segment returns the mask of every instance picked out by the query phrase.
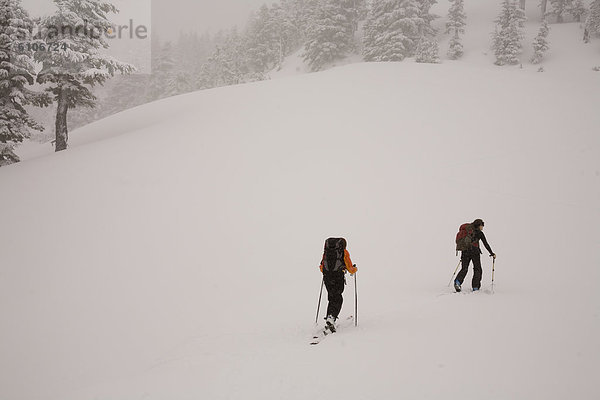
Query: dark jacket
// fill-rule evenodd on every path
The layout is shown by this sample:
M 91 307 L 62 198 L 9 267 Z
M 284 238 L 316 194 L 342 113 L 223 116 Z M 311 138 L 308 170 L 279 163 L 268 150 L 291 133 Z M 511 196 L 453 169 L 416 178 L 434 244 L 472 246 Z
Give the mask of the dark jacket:
M 490 254 L 490 256 L 494 254 L 486 238 L 484 233 L 480 230 L 476 228 L 475 227 L 474 235 L 474 239 L 473 243 L 474 249 L 472 249 L 476 252 L 478 251 L 481 255 L 482 253 L 479 244 L 480 239 L 482 241 L 485 247 Z

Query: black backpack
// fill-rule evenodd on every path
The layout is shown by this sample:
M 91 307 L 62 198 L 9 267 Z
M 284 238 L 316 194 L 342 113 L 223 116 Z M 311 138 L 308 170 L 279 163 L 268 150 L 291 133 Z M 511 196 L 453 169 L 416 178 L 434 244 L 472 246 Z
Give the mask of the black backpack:
M 346 240 L 343 238 L 330 238 L 325 241 L 323 263 L 323 267 L 324 272 L 337 272 L 341 271 L 345 268 L 344 255 L 346 247 Z

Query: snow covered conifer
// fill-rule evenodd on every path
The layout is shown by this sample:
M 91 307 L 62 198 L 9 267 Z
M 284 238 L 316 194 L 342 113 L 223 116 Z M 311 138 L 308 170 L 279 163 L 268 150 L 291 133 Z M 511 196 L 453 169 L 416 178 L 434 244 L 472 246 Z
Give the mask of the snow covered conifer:
M 276 67 L 281 67 L 285 57 L 289 55 L 299 47 L 302 40 L 302 32 L 299 21 L 294 20 L 295 12 L 290 9 L 287 9 L 282 6 L 287 3 L 283 2 L 282 5 L 276 4 L 272 5 L 271 13 L 272 17 L 270 23 L 274 33 L 275 55 L 276 53 L 275 61 Z
M 226 36 L 223 44 L 217 46 L 214 52 L 204 65 L 201 74 L 198 84 L 201 89 L 233 85 L 255 80 L 260 80 L 264 77 L 261 72 L 250 72 L 248 59 L 243 39 L 235 27 Z
M 303 40 L 307 37 L 311 23 L 315 20 L 318 7 L 321 0 L 280 0 L 286 12 L 298 26 Z
M 255 16 L 251 20 L 247 35 L 247 50 L 250 63 L 253 69 L 260 72 L 263 72 L 269 69 L 280 59 L 279 55 L 280 51 L 280 44 L 274 20 L 274 16 L 268 6 L 263 5 Z
M 436 40 L 423 38 L 417 48 L 415 56 L 415 61 L 419 63 L 440 63 L 439 52 L 439 46 Z
M 496 21 L 497 26 L 493 35 L 492 48 L 496 57 L 496 65 L 516 64 L 520 63 L 519 56 L 522 52 L 522 41 L 524 36 L 522 26 L 525 20 L 524 12 L 518 6 L 515 0 L 503 0 L 501 12 Z
M 569 4 L 571 0 L 550 0 L 550 2 L 552 6 L 552 14 L 556 15 L 557 21 L 558 23 L 562 23 L 564 20 L 564 15 L 566 12 Z
M 24 106 L 31 104 L 40 106 L 47 105 L 48 97 L 30 90 L 26 87 L 33 84 L 36 76 L 32 52 L 27 48 L 26 44 L 31 45 L 32 41 L 33 23 L 28 14 L 22 7 L 20 0 L 1 0 L 0 5 L 0 127 L 1 161 L 5 163 L 19 161 L 12 151 L 13 146 L 29 136 L 31 129 L 40 131 L 44 129 L 29 116 Z
M 109 47 L 105 34 L 112 27 L 107 14 L 119 12 L 115 6 L 101 0 L 54 0 L 58 8 L 57 12 L 43 20 L 37 37 L 45 42 L 47 47 L 54 46 L 59 51 L 40 51 L 35 53 L 35 59 L 43 65 L 37 77 L 38 83 L 47 85 L 47 91 L 51 93 L 57 104 L 56 127 L 55 132 L 56 136 L 55 151 L 66 150 L 68 141 L 67 110 L 78 107 L 94 107 L 96 98 L 91 89 L 94 85 L 102 84 L 117 72 L 129 73 L 135 70 L 133 66 L 119 61 L 99 51 Z
M 173 87 L 173 77 L 175 74 L 176 63 L 174 59 L 173 48 L 171 42 L 167 42 L 162 45 L 158 45 L 158 49 L 153 51 L 152 64 L 152 72 L 149 84 L 147 101 L 151 102 L 157 100 L 178 94 L 175 87 Z
M 20 161 L 18 156 L 14 152 L 14 144 L 4 143 L 0 142 L 0 167 L 16 163 Z
M 600 34 L 600 0 L 595 0 L 591 3 L 589 13 L 586 19 L 585 27 L 584 32 L 584 42 L 588 43 L 592 35 L 596 35 Z
M 420 27 L 420 38 L 430 38 L 436 35 L 436 29 L 432 26 L 432 22 L 439 16 L 431 13 L 431 7 L 438 2 L 435 0 L 419 0 L 415 2 L 419 10 L 419 15 L 420 19 L 419 23 Z
M 573 16 L 577 22 L 580 22 L 587 12 L 584 2 L 581 0 L 550 0 L 553 9 L 551 13 L 556 16 L 558 24 L 564 22 L 564 15 L 569 14 Z
M 450 59 L 455 60 L 459 59 L 460 58 L 464 55 L 464 48 L 460 39 L 461 38 L 453 37 L 450 40 L 449 44 L 449 48 L 447 54 Z
M 450 44 L 448 52 L 448 57 L 453 60 L 459 59 L 464 54 L 463 46 L 461 42 L 460 35 L 465 33 L 466 19 L 466 15 L 464 9 L 464 0 L 451 0 L 452 4 L 449 10 L 445 33 L 453 35 L 450 41 Z
M 358 31 L 358 26 L 360 21 L 364 21 L 366 19 L 368 11 L 368 4 L 367 0 L 345 0 L 349 5 L 352 10 L 353 16 L 353 28 L 354 32 Z
M 158 44 L 153 52 L 152 69 L 147 96 L 147 101 L 152 101 L 194 91 L 195 87 L 189 73 L 176 59 L 175 53 L 176 49 L 169 41 L 162 45 Z
M 363 48 L 363 54 L 365 61 L 400 61 L 405 58 L 413 55 L 420 40 L 421 29 L 424 21 L 420 18 L 421 10 L 415 0 L 374 0 L 364 27 Z
M 98 118 L 103 118 L 128 109 L 144 104 L 148 101 L 148 90 L 152 76 L 147 74 L 133 74 L 129 75 L 124 75 L 116 76 L 111 80 L 109 89 L 105 96 L 100 101 L 98 107 Z
M 576 22 L 581 22 L 584 18 L 587 13 L 587 10 L 583 0 L 572 0 L 567 9 L 568 13 L 573 16 Z
M 542 61 L 545 54 L 549 47 L 548 43 L 547 38 L 549 34 L 549 29 L 546 18 L 544 19 L 541 26 L 538 34 L 535 39 L 533 43 L 534 55 L 530 61 L 534 64 L 538 64 Z
M 346 56 L 354 47 L 354 33 L 353 10 L 347 7 L 343 0 L 321 0 L 308 29 L 307 40 L 303 57 L 313 71 L 321 70 L 328 63 Z

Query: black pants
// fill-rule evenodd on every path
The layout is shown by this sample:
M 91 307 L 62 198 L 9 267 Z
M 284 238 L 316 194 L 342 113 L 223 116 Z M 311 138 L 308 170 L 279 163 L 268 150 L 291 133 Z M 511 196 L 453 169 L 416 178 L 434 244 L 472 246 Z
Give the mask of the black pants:
M 325 284 L 328 294 L 328 302 L 327 315 L 330 315 L 337 319 L 341 310 L 343 302 L 342 292 L 344 291 L 345 281 L 344 271 L 339 272 L 326 273 L 323 275 Z
M 472 288 L 479 289 L 481 285 L 482 273 L 480 254 L 477 250 L 476 252 L 463 252 L 461 258 L 462 268 L 458 274 L 456 279 L 462 285 L 463 282 L 468 272 L 468 268 L 471 261 L 473 262 L 474 272 L 472 283 Z

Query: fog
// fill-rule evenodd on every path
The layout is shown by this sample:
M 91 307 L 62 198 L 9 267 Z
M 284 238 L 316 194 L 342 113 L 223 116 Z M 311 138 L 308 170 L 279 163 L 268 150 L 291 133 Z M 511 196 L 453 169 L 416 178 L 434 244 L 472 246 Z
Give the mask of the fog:
M 169 40 L 176 39 L 181 31 L 214 32 L 232 27 L 234 25 L 243 26 L 251 13 L 263 4 L 273 4 L 272 0 L 152 0 L 152 31 L 163 39 Z M 24 7 L 35 17 L 46 15 L 56 8 L 52 0 L 22 0 Z M 114 0 L 110 2 L 122 9 L 127 9 L 128 3 L 133 3 L 140 0 Z
M 188 0 L 152 0 L 152 25 L 154 32 L 159 34 L 162 39 L 175 39 L 180 31 L 194 31 L 203 32 L 207 30 L 213 32 L 231 27 L 234 25 L 243 26 L 251 13 L 265 3 L 270 5 L 274 1 L 264 0 L 198 0 L 194 1 Z

